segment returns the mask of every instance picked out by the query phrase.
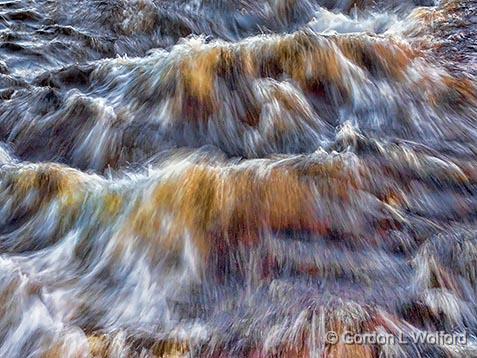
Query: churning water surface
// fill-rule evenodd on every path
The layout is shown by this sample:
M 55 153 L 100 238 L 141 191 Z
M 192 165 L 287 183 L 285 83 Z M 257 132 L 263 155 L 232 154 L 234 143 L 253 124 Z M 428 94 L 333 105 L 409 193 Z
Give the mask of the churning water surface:
M 471 0 L 416 1 L 270 0 L 0 0 L 0 357 L 348 357 L 468 357 L 477 355 L 477 119 L 476 81 L 477 67 L 477 1 Z M 409 336 L 417 332 L 465 334 L 465 344 L 331 344 L 325 340 L 327 331 Z

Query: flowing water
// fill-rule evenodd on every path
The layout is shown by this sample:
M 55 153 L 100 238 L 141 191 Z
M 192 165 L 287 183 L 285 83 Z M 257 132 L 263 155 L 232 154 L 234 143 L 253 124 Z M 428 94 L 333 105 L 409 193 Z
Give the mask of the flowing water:
M 376 357 L 468 357 L 477 355 L 477 81 L 477 1 L 206 0 L 0 0 L 0 357 Z M 326 332 L 378 333 L 407 337 L 422 331 L 467 335 L 466 343 L 422 343 L 363 345 L 332 344 L 326 340 Z

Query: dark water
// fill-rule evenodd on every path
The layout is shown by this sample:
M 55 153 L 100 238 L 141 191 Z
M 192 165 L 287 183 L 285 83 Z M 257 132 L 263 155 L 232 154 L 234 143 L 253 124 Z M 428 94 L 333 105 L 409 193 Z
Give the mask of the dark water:
M 477 355 L 477 178 L 476 1 L 425 1 L 191 0 L 187 1 L 67 0 L 1 0 L 0 13 L 0 357 L 181 357 L 468 357 Z M 327 332 L 381 333 L 405 337 L 421 332 L 467 335 L 467 343 L 352 345 L 326 343 Z

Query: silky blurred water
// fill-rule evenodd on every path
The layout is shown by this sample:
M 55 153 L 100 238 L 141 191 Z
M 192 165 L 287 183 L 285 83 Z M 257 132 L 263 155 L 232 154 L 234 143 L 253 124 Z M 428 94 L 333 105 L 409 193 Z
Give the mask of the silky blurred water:
M 216 0 L 35 0 L 1 0 L 0 9 L 0 357 L 468 357 L 476 355 L 477 311 L 477 118 L 475 12 L 477 5 L 473 0 L 414 1 Z M 466 335 L 465 344 L 427 344 L 423 343 L 364 345 L 326 342 L 326 332 L 383 333 L 406 338 L 423 332 Z

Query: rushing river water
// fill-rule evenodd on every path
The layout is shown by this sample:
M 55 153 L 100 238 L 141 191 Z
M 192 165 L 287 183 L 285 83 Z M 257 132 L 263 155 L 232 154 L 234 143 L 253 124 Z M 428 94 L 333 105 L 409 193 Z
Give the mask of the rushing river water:
M 321 357 L 468 357 L 477 355 L 477 99 L 475 76 L 477 72 L 477 2 L 469 0 L 418 1 L 268 0 L 0 0 L 0 357 Z M 419 342 L 371 345 L 326 342 L 328 332 L 384 333 L 405 338 L 421 332 L 466 335 L 466 343 Z

